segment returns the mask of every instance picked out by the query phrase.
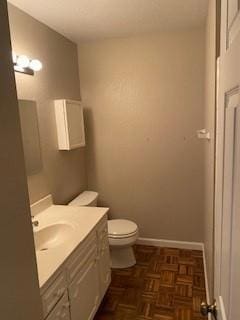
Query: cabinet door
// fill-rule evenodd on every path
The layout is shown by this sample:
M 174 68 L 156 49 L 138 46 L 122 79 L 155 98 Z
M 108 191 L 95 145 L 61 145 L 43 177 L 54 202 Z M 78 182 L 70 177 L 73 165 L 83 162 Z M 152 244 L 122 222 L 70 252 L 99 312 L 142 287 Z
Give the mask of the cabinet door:
M 102 299 L 105 294 L 107 289 L 111 281 L 111 277 L 110 260 L 109 246 L 109 242 L 107 237 L 103 237 L 105 238 L 101 239 L 99 257 L 99 270 L 100 276 L 101 296 Z
M 47 320 L 70 320 L 69 303 L 67 293 L 65 293 L 65 294 L 62 298 L 57 304 L 51 312 L 46 319 Z
M 69 101 L 67 99 L 66 104 L 66 117 L 68 130 L 69 146 L 70 149 L 79 148 L 77 147 L 85 146 L 85 140 L 84 125 L 83 114 L 83 110 L 79 102 Z
M 66 277 L 65 273 L 63 271 L 50 285 L 43 294 L 42 297 L 43 310 L 44 316 L 45 316 L 50 313 L 50 312 L 54 307 L 63 295 L 67 288 Z
M 65 100 L 55 100 L 55 113 L 57 129 L 58 140 L 58 144 L 59 150 L 69 150 L 85 146 L 85 135 L 84 126 L 83 109 L 79 101 Z
M 70 305 L 71 315 L 71 320 L 89 320 L 93 319 L 99 305 L 100 299 L 99 276 L 98 271 L 98 267 L 96 258 L 94 258 L 88 265 L 83 273 L 79 272 L 75 279 L 69 288 Z

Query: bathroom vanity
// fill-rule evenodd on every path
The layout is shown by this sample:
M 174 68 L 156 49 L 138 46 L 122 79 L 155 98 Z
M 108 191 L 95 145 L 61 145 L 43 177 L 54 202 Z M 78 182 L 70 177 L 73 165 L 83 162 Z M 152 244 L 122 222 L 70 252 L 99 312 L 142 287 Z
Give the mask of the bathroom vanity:
M 89 320 L 93 318 L 110 283 L 111 275 L 107 225 L 107 214 L 108 208 L 60 206 L 52 205 L 34 216 L 34 221 L 38 221 L 39 225 L 34 228 L 34 236 L 36 251 L 40 288 L 43 306 L 44 315 L 44 319 L 49 320 Z

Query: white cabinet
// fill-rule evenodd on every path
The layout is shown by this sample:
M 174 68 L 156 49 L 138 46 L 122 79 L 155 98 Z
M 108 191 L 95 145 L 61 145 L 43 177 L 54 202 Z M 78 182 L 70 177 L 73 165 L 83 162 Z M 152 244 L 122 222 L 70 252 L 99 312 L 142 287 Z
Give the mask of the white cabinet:
M 42 299 L 44 311 L 45 320 L 92 320 L 110 283 L 111 279 L 110 259 L 107 226 L 107 220 L 105 216 L 100 223 L 94 228 L 86 238 L 67 259 L 61 267 L 62 269 L 58 276 L 54 277 L 49 286 L 42 295 Z
M 69 150 L 85 146 L 85 133 L 84 126 L 83 109 L 79 101 L 67 100 L 54 100 L 55 106 L 55 113 L 57 130 L 58 140 L 58 146 L 59 150 Z
M 97 258 L 93 257 L 89 261 L 85 268 L 84 272 L 79 272 L 74 281 L 69 288 L 69 292 L 71 315 L 71 320 L 89 320 L 93 319 L 99 305 L 100 299 L 100 295 L 99 278 L 98 271 Z

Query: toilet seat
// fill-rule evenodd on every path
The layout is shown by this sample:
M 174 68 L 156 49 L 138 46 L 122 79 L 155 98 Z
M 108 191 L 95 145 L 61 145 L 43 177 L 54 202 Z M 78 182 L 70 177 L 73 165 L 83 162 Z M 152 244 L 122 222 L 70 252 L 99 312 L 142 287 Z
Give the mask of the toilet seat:
M 138 233 L 138 229 L 137 225 L 133 222 L 129 220 L 123 219 L 114 219 L 108 221 L 108 237 L 111 238 L 118 239 L 125 238 L 129 238 L 136 235 Z
M 138 234 L 137 230 L 136 232 L 131 234 L 125 235 L 108 235 L 108 238 L 115 239 L 124 239 L 122 238 L 126 239 L 124 238 L 130 238 L 136 235 L 137 234 Z
M 110 246 L 110 250 L 114 248 L 120 248 L 129 247 L 133 245 L 136 241 L 138 237 L 138 232 L 136 232 L 136 233 L 130 236 L 120 237 L 108 237 L 109 242 Z

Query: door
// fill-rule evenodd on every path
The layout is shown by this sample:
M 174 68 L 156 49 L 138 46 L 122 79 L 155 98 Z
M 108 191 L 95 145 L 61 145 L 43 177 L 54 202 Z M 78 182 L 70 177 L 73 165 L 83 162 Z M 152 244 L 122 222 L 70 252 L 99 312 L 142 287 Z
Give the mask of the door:
M 240 93 L 240 0 L 222 0 L 221 9 L 221 52 L 219 62 L 218 90 L 217 101 L 217 132 L 216 159 L 215 212 L 215 261 L 214 292 L 217 302 L 218 320 L 231 320 L 240 319 L 240 309 L 238 305 L 240 298 L 240 249 L 239 245 L 240 241 L 240 105 L 239 101 Z
M 86 267 L 84 271 L 80 271 L 69 288 L 70 308 L 71 320 L 89 320 L 93 319 L 99 305 L 100 299 L 100 289 L 99 282 L 98 265 L 96 257 L 95 258 L 95 254 L 92 259 L 86 263 Z

